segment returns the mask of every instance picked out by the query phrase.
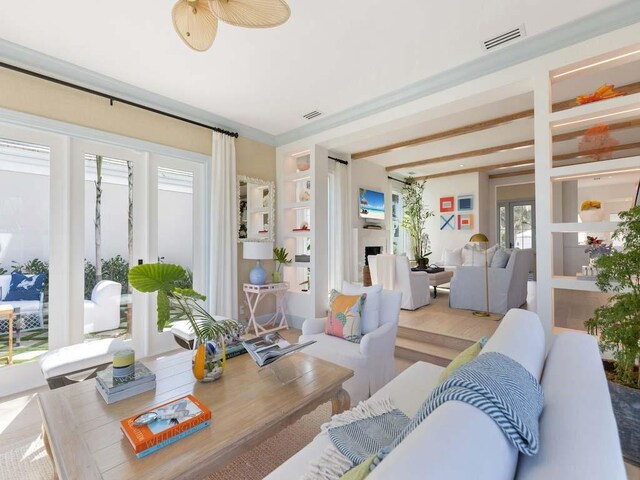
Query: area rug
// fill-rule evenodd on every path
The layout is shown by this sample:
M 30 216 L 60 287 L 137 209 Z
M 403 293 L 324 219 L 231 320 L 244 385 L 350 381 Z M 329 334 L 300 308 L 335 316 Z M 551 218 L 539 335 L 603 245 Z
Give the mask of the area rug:
M 7 478 L 26 480 L 50 480 L 53 475 L 53 468 L 45 449 L 41 435 L 30 442 L 26 442 L 0 454 L 0 478 Z M 4 477 L 3 474 L 9 474 L 10 476 Z
M 258 446 L 238 457 L 225 467 L 217 472 L 207 477 L 207 480 L 258 480 L 263 478 L 308 444 L 320 431 L 320 426 L 331 418 L 331 403 L 327 402 Z M 25 443 L 5 452 L 0 454 L 0 479 L 7 478 L 25 480 L 51 480 L 53 472 L 52 465 L 45 450 L 41 435 L 32 441 Z M 10 477 L 3 477 L 6 472 L 11 472 Z

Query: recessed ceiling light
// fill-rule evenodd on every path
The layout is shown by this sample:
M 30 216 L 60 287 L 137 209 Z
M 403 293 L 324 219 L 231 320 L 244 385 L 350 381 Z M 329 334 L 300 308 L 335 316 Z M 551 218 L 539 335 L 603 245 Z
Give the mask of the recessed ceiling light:
M 464 167 L 464 164 L 460 164 L 459 167 Z
M 410 175 L 414 175 L 417 173 L 414 171 L 409 171 L 408 174 Z

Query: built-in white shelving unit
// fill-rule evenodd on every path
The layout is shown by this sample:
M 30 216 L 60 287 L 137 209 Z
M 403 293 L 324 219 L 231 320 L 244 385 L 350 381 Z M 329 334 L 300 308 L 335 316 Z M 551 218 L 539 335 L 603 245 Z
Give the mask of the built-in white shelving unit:
M 616 130 L 610 133 L 615 136 L 624 129 L 623 122 L 640 119 L 640 94 L 632 92 L 627 95 L 563 109 L 555 112 L 551 112 L 556 87 L 564 95 L 575 86 L 596 82 L 595 86 L 599 85 L 604 72 L 609 68 L 618 68 L 626 63 L 632 72 L 636 64 L 640 66 L 640 45 L 636 44 L 623 49 L 568 65 L 560 65 L 554 70 L 536 75 L 534 91 L 536 214 L 537 226 L 537 286 L 538 313 L 546 323 L 546 335 L 550 338 L 554 321 L 554 294 L 557 289 L 591 292 L 600 292 L 594 281 L 578 280 L 576 276 L 558 275 L 558 271 L 562 271 L 563 239 L 564 234 L 589 233 L 609 234 L 617 229 L 618 222 L 610 221 L 587 223 L 567 221 L 563 218 L 562 187 L 558 188 L 564 182 L 592 176 L 634 171 L 640 172 L 640 157 L 632 146 L 612 150 L 610 155 L 597 156 L 587 152 L 565 161 L 567 145 L 561 143 L 570 139 L 569 151 L 583 150 L 579 143 L 591 127 L 617 124 Z M 587 76 L 588 82 L 576 82 L 578 76 Z M 591 92 L 575 91 L 575 96 Z M 634 81 L 640 81 L 640 68 L 637 76 Z M 577 218 L 577 210 L 573 216 Z
M 295 153 L 278 152 L 277 176 L 278 180 L 278 213 L 277 244 L 286 248 L 290 257 L 294 262 L 284 268 L 283 280 L 289 282 L 290 288 L 286 302 L 287 315 L 291 317 L 292 324 L 299 327 L 304 319 L 322 316 L 326 313 L 327 271 L 327 150 L 318 146 L 311 146 L 308 150 Z M 309 255 L 309 262 L 295 260 L 296 255 Z

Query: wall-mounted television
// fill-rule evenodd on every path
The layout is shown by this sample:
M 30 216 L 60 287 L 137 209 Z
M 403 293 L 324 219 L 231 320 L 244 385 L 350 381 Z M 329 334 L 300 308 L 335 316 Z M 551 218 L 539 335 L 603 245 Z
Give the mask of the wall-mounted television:
M 359 188 L 359 214 L 361 218 L 372 220 L 384 220 L 385 216 L 385 197 L 384 193 L 364 188 Z

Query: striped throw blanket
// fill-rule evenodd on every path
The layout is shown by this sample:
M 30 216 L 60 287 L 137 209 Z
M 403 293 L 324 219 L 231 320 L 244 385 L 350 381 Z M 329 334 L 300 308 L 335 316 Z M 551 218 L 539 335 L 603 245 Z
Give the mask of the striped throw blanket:
M 535 455 L 539 448 L 538 419 L 543 407 L 543 392 L 538 382 L 522 365 L 505 355 L 495 352 L 488 352 L 480 355 L 475 359 L 457 370 L 432 392 L 413 418 L 409 419 L 388 401 L 374 402 L 369 408 L 367 402 L 363 402 L 353 410 L 333 418 L 331 422 L 322 427 L 327 431 L 332 443 L 326 450 L 319 461 L 313 463 L 306 479 L 337 479 L 354 466 L 370 460 L 373 454 L 372 470 L 398 445 L 435 409 L 449 400 L 461 401 L 476 407 L 491 417 L 514 446 L 524 455 Z M 367 416 L 367 410 L 375 413 Z

